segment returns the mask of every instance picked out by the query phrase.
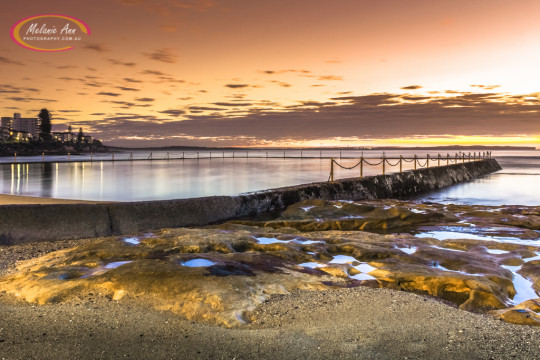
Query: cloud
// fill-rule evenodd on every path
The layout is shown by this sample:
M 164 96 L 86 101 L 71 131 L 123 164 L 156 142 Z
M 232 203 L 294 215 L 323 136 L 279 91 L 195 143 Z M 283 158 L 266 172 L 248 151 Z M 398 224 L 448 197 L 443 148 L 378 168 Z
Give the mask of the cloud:
M 176 63 L 177 57 L 169 48 L 161 48 L 149 53 L 143 53 L 143 55 L 153 60 L 154 60 L 167 63 Z
M 142 83 L 142 81 L 140 80 L 138 80 L 130 78 L 123 78 L 123 80 L 127 81 L 125 82 L 138 83 Z
M 246 103 L 230 102 L 215 102 L 214 105 L 221 106 L 231 107 L 238 106 L 242 107 L 245 106 L 250 106 L 254 104 L 250 103 Z
M 177 117 L 186 113 L 185 112 L 184 110 L 176 110 L 172 109 L 170 110 L 159 111 L 159 113 L 165 114 Z
M 140 74 L 151 75 L 161 76 L 165 76 L 168 75 L 160 71 L 154 70 L 144 70 L 140 72 L 142 73 Z
M 470 85 L 470 87 L 475 87 L 482 88 L 488 90 L 490 90 L 500 87 L 500 85 Z
M 12 60 L 8 58 L 1 56 L 0 57 L 0 63 L 4 64 L 13 65 L 23 65 L 25 64 L 19 61 Z
M 109 50 L 107 46 L 103 44 L 92 43 L 88 43 L 82 48 L 86 49 L 102 53 L 103 52 L 108 52 Z
M 108 96 L 115 97 L 122 95 L 118 93 L 106 92 L 100 92 L 96 94 L 99 95 Z
M 116 59 L 108 58 L 107 61 L 108 61 L 114 65 L 121 65 L 129 67 L 132 67 L 136 65 L 136 63 L 134 62 L 124 62 Z
M 135 98 L 136 101 L 145 102 L 151 102 L 156 100 L 153 98 L 144 97 L 142 98 Z
M 227 84 L 223 86 L 234 89 L 238 88 L 242 88 L 249 87 L 249 85 L 247 84 Z
M 80 110 L 56 110 L 57 112 L 70 113 L 77 113 L 82 111 Z
M 318 80 L 323 81 L 338 81 L 343 80 L 343 78 L 342 76 L 330 75 L 326 75 L 322 76 L 320 76 L 316 79 Z
M 133 88 L 127 87 L 115 87 L 118 89 L 125 91 L 140 91 L 140 89 Z
M 107 115 L 105 113 L 91 113 L 90 115 L 96 116 Z
M 401 89 L 406 90 L 414 90 L 422 88 L 422 86 L 418 85 L 408 85 L 410 86 L 401 87 Z

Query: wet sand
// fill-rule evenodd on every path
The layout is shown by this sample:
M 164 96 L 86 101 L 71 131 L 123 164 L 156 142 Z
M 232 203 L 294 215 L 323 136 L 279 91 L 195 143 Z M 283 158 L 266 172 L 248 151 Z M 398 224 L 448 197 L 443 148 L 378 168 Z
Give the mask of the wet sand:
M 323 291 L 300 291 L 285 295 L 274 295 L 252 312 L 252 323 L 230 329 L 188 321 L 170 312 L 151 309 L 127 299 L 118 302 L 97 293 L 92 297 L 70 301 L 66 303 L 38 306 L 24 303 L 0 291 L 0 359 L 115 359 L 119 358 L 192 359 L 318 359 L 341 358 L 380 359 L 535 359 L 540 358 L 539 328 L 507 324 L 484 315 L 466 312 L 433 298 L 385 289 L 358 288 Z M 41 256 L 45 253 L 91 240 L 53 242 L 0 247 L 0 275 L 13 271 L 16 261 Z
M 82 203 L 98 203 L 98 201 L 72 200 L 68 199 L 45 198 L 41 197 L 26 196 L 14 195 L 0 194 L 0 205 L 9 205 L 32 204 L 59 204 Z

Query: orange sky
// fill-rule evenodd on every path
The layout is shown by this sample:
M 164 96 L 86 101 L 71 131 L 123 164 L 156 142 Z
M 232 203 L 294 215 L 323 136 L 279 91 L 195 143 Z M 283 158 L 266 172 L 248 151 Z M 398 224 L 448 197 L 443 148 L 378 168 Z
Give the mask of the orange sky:
M 540 56 L 540 1 L 338 1 L 154 0 L 99 0 L 90 2 L 48 1 L 3 2 L 0 6 L 0 108 L 2 117 L 19 111 L 25 116 L 34 116 L 44 106 L 53 112 L 55 129 L 62 130 L 69 124 L 104 140 L 106 144 L 136 146 L 173 145 L 236 146 L 304 146 L 472 144 L 514 144 L 539 146 Z M 21 19 L 35 15 L 53 13 L 75 17 L 87 23 L 92 33 L 71 50 L 60 52 L 38 52 L 23 48 L 10 40 L 10 28 Z

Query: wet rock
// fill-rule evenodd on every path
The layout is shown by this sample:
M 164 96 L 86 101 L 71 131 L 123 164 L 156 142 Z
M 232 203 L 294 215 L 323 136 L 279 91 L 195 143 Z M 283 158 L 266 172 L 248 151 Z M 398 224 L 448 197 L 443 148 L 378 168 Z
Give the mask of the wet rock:
M 499 319 L 512 323 L 522 325 L 527 325 L 540 326 L 540 299 L 531 299 L 512 307 L 496 311 L 491 311 L 490 314 Z

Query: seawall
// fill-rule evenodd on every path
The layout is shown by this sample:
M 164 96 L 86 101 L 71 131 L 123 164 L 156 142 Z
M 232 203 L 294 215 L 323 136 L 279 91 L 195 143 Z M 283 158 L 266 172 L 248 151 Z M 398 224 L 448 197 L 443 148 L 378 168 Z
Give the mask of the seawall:
M 90 204 L 11 205 L 0 206 L 0 245 L 7 245 L 43 241 L 50 241 L 116 235 L 122 235 L 170 227 L 199 226 L 266 211 L 271 211 L 283 208 L 297 202 L 310 199 L 343 200 L 355 200 L 383 198 L 403 198 L 469 180 L 497 171 L 502 169 L 494 158 L 481 161 L 430 168 L 370 177 L 338 180 L 334 182 L 322 182 L 267 190 L 233 196 L 219 196 L 161 201 L 125 202 Z

